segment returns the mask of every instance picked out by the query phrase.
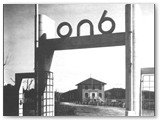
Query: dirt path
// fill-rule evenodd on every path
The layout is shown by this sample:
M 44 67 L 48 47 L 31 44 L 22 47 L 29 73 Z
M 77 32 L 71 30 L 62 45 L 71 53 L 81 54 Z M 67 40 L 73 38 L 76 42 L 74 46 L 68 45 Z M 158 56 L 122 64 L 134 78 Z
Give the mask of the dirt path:
M 64 102 L 60 104 L 63 105 L 70 106 L 74 108 L 75 108 L 75 115 L 80 116 L 125 116 L 125 108 L 112 107 L 108 106 L 100 106 L 84 105 L 76 104 L 72 103 Z

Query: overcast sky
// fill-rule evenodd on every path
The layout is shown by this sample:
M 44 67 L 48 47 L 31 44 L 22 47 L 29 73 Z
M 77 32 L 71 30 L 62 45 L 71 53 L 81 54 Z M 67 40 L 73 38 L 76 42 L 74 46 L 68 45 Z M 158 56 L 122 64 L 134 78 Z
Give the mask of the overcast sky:
M 76 88 L 76 84 L 90 77 L 97 79 L 106 83 L 105 89 L 109 89 L 114 87 L 125 88 L 125 46 L 119 46 L 117 47 L 107 47 L 99 48 L 83 49 L 59 51 L 55 51 L 54 55 L 51 69 L 54 73 L 54 80 L 55 90 L 62 92 Z M 4 82 L 13 84 L 10 78 L 15 79 L 15 73 L 29 72 L 33 72 L 34 68 L 34 5 L 29 5 L 4 5 L 4 60 L 9 56 L 8 62 L 4 69 Z M 73 31 L 71 36 L 76 36 L 77 24 L 83 19 L 88 19 L 93 22 L 94 28 L 94 34 L 100 34 L 98 27 L 98 23 L 104 10 L 108 10 L 107 16 L 112 18 L 116 22 L 116 27 L 113 33 L 120 32 L 125 32 L 125 4 L 64 4 L 50 5 L 44 4 L 46 5 L 39 5 L 39 13 L 46 15 L 55 21 L 55 28 L 52 28 L 54 32 L 60 23 L 65 21 L 68 22 L 72 25 Z M 141 56 L 141 67 L 154 67 L 154 14 L 153 4 L 141 4 L 141 20 L 143 24 L 142 27 L 144 28 L 142 33 L 141 50 L 140 48 Z M 88 25 L 81 26 L 81 35 L 89 35 L 89 29 Z M 55 34 L 56 39 L 58 34 L 52 33 Z

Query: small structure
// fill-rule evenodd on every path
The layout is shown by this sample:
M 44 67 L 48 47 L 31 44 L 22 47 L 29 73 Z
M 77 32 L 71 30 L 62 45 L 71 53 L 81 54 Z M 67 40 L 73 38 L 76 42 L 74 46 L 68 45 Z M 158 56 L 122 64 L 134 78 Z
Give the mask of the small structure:
M 78 88 L 74 90 L 72 90 L 62 94 L 61 99 L 62 101 L 73 102 L 85 104 L 92 104 L 103 103 L 105 99 L 104 92 L 104 86 L 106 83 L 100 81 L 92 78 L 89 78 L 77 84 Z
M 141 92 L 140 91 L 141 96 L 140 101 L 140 116 L 155 116 L 155 68 L 141 68 L 141 82 L 140 86 Z M 151 111 L 147 114 L 145 114 L 145 111 Z

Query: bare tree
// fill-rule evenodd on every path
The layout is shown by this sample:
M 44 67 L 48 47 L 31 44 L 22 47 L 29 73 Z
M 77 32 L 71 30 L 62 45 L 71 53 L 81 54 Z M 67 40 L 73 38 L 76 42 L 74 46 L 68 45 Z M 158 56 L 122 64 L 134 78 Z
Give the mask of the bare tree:
M 33 81 L 33 78 L 28 85 L 27 83 L 27 88 L 25 89 L 29 90 L 31 85 Z M 29 80 L 28 79 L 28 81 L 29 81 Z
M 12 81 L 12 82 L 16 83 L 15 82 L 10 76 L 10 78 Z

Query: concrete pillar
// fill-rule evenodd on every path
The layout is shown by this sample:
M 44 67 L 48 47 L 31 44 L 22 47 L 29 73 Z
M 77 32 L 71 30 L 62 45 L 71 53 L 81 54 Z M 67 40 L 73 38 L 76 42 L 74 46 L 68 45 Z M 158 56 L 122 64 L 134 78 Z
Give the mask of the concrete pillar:
M 126 22 L 126 36 L 125 40 L 126 44 L 126 116 L 139 116 L 140 102 L 140 64 L 139 64 L 140 62 L 138 50 L 140 50 L 139 47 L 140 47 L 139 44 L 141 34 L 139 34 L 140 31 L 136 28 L 140 28 L 141 27 L 137 27 L 141 25 L 140 22 L 139 14 L 140 10 L 138 6 L 138 5 L 129 4 L 127 5 L 126 6 Z
M 133 50 L 132 46 L 133 47 L 132 43 L 133 41 L 133 20 L 132 22 L 133 14 L 133 5 L 129 4 L 127 6 L 126 4 L 125 13 L 125 19 L 126 27 L 125 25 L 126 35 L 125 41 L 126 61 L 126 116 L 129 116 L 134 114 L 133 105 L 133 57 L 132 52 L 133 54 Z
M 38 63 L 37 67 L 38 71 L 37 76 L 38 74 L 38 97 L 39 95 L 38 100 L 38 114 L 39 116 L 42 115 L 43 109 L 41 106 L 42 104 L 43 93 L 45 89 L 46 81 L 44 81 L 45 79 L 44 75 L 44 71 L 50 71 L 52 61 L 54 50 L 52 51 L 48 51 L 46 47 L 45 49 L 42 44 L 42 41 L 47 40 L 45 39 L 55 38 L 55 22 L 51 19 L 48 17 L 44 15 L 39 15 L 39 41 L 38 50 L 38 54 L 37 59 L 38 57 Z M 53 101 L 53 111 L 54 111 L 54 102 Z M 54 101 L 54 97 L 53 99 L 53 100 Z M 53 95 L 54 96 L 54 92 Z
M 142 46 L 141 42 L 144 41 L 145 41 L 143 37 L 144 36 L 144 32 L 143 32 L 145 28 L 143 25 L 143 23 L 142 12 L 139 4 L 135 4 L 134 7 L 134 94 L 133 92 L 134 98 L 134 104 L 135 116 L 140 116 L 140 108 L 141 110 L 140 103 L 140 86 L 141 66 L 142 59 L 141 58 L 142 54 L 145 54 L 141 52 L 142 48 Z M 145 44 L 144 42 L 143 44 Z

